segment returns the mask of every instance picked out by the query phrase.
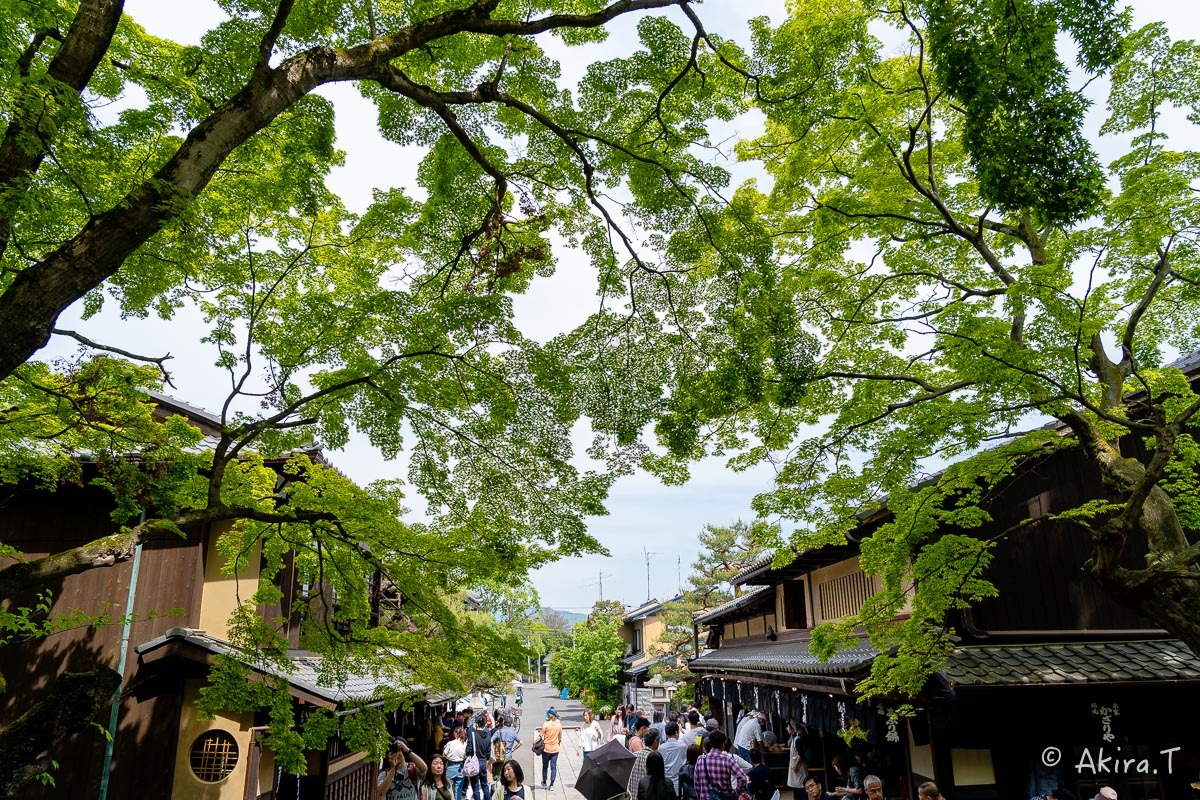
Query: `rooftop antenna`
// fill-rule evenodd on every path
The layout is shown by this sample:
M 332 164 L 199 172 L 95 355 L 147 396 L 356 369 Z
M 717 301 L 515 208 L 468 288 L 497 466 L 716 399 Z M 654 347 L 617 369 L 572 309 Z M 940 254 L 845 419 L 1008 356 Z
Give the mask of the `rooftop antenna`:
M 647 603 L 651 598 L 650 585 L 650 567 L 651 557 L 660 553 L 654 552 L 648 552 L 643 545 L 643 555 L 646 563 L 647 575 Z
M 682 597 L 683 591 L 682 585 L 681 568 L 681 557 L 677 555 L 677 595 Z
M 603 602 L 603 577 L 612 577 L 612 573 L 608 573 L 601 569 L 598 572 L 598 581 L 593 583 L 587 584 L 590 586 L 595 585 L 599 587 L 599 600 Z

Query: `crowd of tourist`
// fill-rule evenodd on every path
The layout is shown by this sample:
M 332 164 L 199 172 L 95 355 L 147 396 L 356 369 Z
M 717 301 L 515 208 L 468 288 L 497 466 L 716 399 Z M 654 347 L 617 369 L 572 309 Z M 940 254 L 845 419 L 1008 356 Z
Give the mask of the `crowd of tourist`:
M 503 711 L 493 714 L 485 710 L 475 711 L 468 708 L 455 713 L 448 710 L 434 728 L 433 753 L 427 764 L 400 736 L 394 740 L 385 759 L 375 787 L 375 800 L 525 800 L 523 771 L 512 755 L 523 745 L 520 736 L 510 725 L 510 719 Z
M 760 711 L 746 710 L 735 719 L 733 734 L 727 734 L 718 720 L 692 707 L 684 712 L 655 712 L 651 718 L 633 707 L 619 708 L 609 724 L 609 739 L 623 742 L 636 757 L 627 786 L 630 800 L 779 800 L 780 792 L 767 764 L 767 752 L 775 749 L 776 737 L 767 726 L 767 716 Z M 827 789 L 806 729 L 795 720 L 787 722 L 787 754 L 786 784 L 795 800 L 841 800 L 854 797 L 883 800 L 885 781 L 877 773 L 888 775 L 876 753 L 859 751 L 833 757 L 828 778 L 832 786 Z M 932 781 L 921 784 L 919 800 L 946 800 Z
M 736 719 L 730 736 L 718 720 L 695 709 L 647 714 L 631 706 L 618 708 L 605 728 L 589 709 L 584 710 L 575 753 L 585 758 L 607 742 L 617 741 L 635 756 L 627 784 L 628 800 L 779 800 L 779 790 L 767 765 L 767 752 L 787 748 L 786 784 L 795 800 L 842 800 L 859 797 L 869 800 L 884 800 L 886 784 L 894 784 L 891 796 L 899 796 L 899 778 L 889 772 L 876 751 L 853 750 L 832 757 L 827 773 L 818 763 L 808 731 L 794 719 L 787 722 L 787 745 L 777 748 L 765 713 L 746 709 Z M 523 771 L 512 755 L 523 743 L 503 710 L 494 713 L 468 710 L 445 714 L 434 730 L 434 753 L 427 764 L 401 737 L 392 742 L 376 784 L 375 800 L 526 800 Z M 541 787 L 552 789 L 558 777 L 558 757 L 563 746 L 563 727 L 553 706 L 534 736 L 533 752 L 541 759 Z M 936 784 L 926 781 L 918 785 L 917 800 L 948 800 Z M 1077 800 L 1068 789 L 1059 789 L 1037 800 Z M 1118 800 L 1115 790 L 1104 786 L 1095 800 Z

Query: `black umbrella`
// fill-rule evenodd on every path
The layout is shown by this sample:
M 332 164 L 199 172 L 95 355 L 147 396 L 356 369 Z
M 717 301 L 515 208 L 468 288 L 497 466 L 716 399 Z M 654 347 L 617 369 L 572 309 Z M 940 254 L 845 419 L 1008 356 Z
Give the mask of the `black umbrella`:
M 587 800 L 608 800 L 626 792 L 629 778 L 636 757 L 618 741 L 613 740 L 589 753 L 583 762 L 574 787 Z

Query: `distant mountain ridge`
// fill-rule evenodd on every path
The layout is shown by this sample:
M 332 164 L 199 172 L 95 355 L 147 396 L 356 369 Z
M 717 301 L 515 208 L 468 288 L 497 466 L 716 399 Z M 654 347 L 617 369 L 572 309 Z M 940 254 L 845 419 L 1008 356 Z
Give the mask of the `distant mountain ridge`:
M 583 613 L 567 611 L 551 608 L 544 607 L 540 609 L 543 617 L 550 612 L 561 616 L 568 622 L 568 629 L 572 628 L 576 623 L 586 620 L 588 615 Z

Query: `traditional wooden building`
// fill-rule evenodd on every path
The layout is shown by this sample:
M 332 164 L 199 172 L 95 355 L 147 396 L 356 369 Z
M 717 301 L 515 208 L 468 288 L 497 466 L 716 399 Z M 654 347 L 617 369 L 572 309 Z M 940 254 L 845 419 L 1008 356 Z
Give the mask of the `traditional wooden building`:
M 1080 568 L 1091 552 L 1087 533 L 1056 520 L 1021 528 L 997 540 L 986 576 L 999 594 L 946 621 L 958 634 L 957 646 L 941 672 L 917 699 L 920 715 L 908 720 L 897 719 L 892 702 L 857 703 L 854 689 L 877 655 L 865 639 L 826 663 L 808 650 L 813 626 L 856 612 L 880 584 L 858 566 L 858 546 L 887 515 L 865 518 L 844 544 L 805 552 L 780 569 L 764 559 L 734 578 L 744 594 L 696 619 L 708 648 L 688 665 L 697 678 L 697 692 L 727 716 L 744 706 L 767 710 L 779 735 L 787 718 L 808 726 L 812 767 L 824 778 L 834 755 L 848 750 L 839 732 L 858 727 L 868 768 L 883 776 L 887 796 L 914 796 L 917 781 L 933 778 L 953 800 L 1028 798 L 1064 786 L 1081 798 L 1092 798 L 1102 786 L 1113 786 L 1122 800 L 1170 800 L 1193 797 L 1191 786 L 1200 776 L 1200 733 L 1191 714 L 1200 706 L 1200 658 L 1151 622 L 1111 598 Z M 1066 450 L 1041 459 L 994 492 L 987 509 L 993 521 L 980 530 L 955 532 L 989 538 L 1019 523 L 1070 508 L 1101 495 L 1100 475 L 1078 451 Z M 1128 567 L 1138 567 L 1144 549 L 1131 542 L 1125 553 Z M 1193 377 L 1200 373 L 1200 358 L 1180 362 Z
M 0 649 L 0 669 L 9 684 L 0 698 L 0 724 L 7 724 L 45 693 L 66 672 L 86 672 L 104 664 L 121 674 L 120 698 L 111 714 L 106 707 L 95 728 L 68 738 L 55 751 L 54 786 L 30 785 L 24 796 L 125 800 L 214 799 L 270 800 L 277 796 L 347 800 L 364 798 L 377 769 L 335 737 L 324 752 L 310 751 L 305 775 L 281 775 L 269 750 L 260 745 L 265 720 L 258 714 L 222 714 L 211 720 L 200 719 L 195 703 L 213 657 L 231 652 L 224 640 L 231 612 L 257 589 L 260 561 L 252 555 L 245 570 L 229 575 L 216 545 L 224 527 L 215 524 L 186 539 L 173 538 L 147 542 L 133 558 L 65 577 L 42 588 L 52 593 L 51 615 L 73 612 L 127 619 L 126 623 L 70 628 L 41 639 L 10 643 Z M 78 546 L 118 530 L 110 515 L 113 500 L 107 492 L 91 486 L 64 486 L 53 492 L 30 487 L 6 486 L 0 504 L 0 525 L 6 541 L 32 559 Z M 334 684 L 322 679 L 318 657 L 294 648 L 289 654 L 293 670 L 273 677 L 286 679 L 299 716 L 319 707 L 343 713 L 347 703 L 372 699 L 377 682 L 368 676 L 348 676 Z M 301 589 L 294 571 L 286 568 L 278 579 L 284 595 L 281 605 L 257 608 L 265 618 L 282 621 L 284 633 L 295 648 L 299 642 L 300 617 L 289 610 Z M 158 396 L 160 414 L 181 414 L 210 435 L 217 421 L 198 409 Z M 422 725 L 448 697 L 437 697 L 427 714 L 422 706 L 393 721 L 398 729 Z M 34 596 L 7 598 L 13 606 L 29 606 Z
M 677 596 L 665 601 L 650 599 L 641 605 L 626 612 L 622 618 L 622 625 L 618 632 L 627 647 L 622 660 L 619 678 L 621 683 L 620 702 L 648 709 L 652 707 L 653 692 L 646 687 L 651 667 L 660 661 L 662 656 L 655 654 L 654 648 L 666 628 L 660 616 L 664 605 L 681 599 Z

